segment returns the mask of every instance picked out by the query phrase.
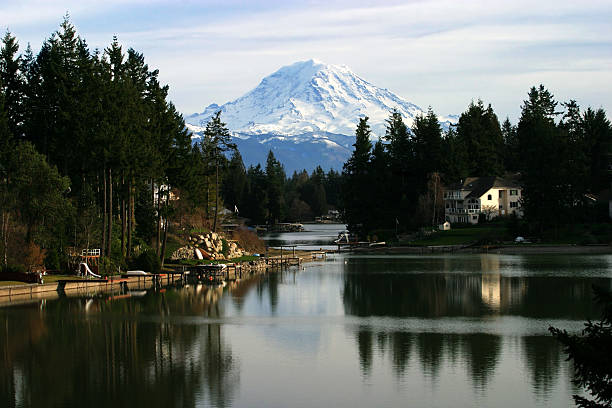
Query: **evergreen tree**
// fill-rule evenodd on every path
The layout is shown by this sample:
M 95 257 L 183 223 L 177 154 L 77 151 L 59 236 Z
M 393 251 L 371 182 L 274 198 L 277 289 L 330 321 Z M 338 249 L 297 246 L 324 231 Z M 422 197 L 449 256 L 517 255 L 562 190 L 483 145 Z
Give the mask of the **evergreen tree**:
M 442 163 L 442 145 L 441 128 L 437 117 L 430 107 L 426 115 L 417 115 L 412 126 L 414 153 L 415 155 L 414 174 L 419 192 L 425 192 L 429 173 L 440 171 Z
M 224 202 L 228 205 L 230 209 L 238 208 L 240 210 L 244 201 L 247 188 L 247 175 L 241 154 L 237 149 L 233 153 L 228 166 L 227 173 L 224 177 L 223 194 Z
M 466 112 L 462 113 L 457 124 L 457 132 L 458 138 L 466 147 L 469 156 L 469 170 L 470 176 L 483 176 L 502 175 L 504 171 L 503 166 L 503 139 L 501 129 L 496 115 L 489 104 L 486 109 L 482 101 L 478 100 L 476 104 L 472 102 L 469 106 Z
M 442 141 L 442 154 L 444 158 L 442 167 L 444 176 L 444 181 L 448 184 L 458 182 L 465 179 L 469 176 L 469 159 L 467 149 L 458 136 L 455 127 L 450 127 Z
M 349 229 L 363 236 L 367 233 L 367 226 L 365 225 L 372 210 L 369 204 L 370 191 L 368 191 L 369 183 L 369 170 L 372 146 L 370 139 L 371 132 L 368 122 L 368 117 L 360 118 L 356 131 L 356 140 L 354 144 L 354 150 L 351 156 L 345 164 L 343 170 L 344 182 L 342 188 L 343 218 L 348 225 Z
M 604 288 L 594 287 L 596 301 L 600 304 L 603 312 L 601 320 L 597 322 L 587 321 L 581 335 L 569 334 L 566 330 L 550 327 L 550 331 L 556 339 L 564 345 L 569 360 L 573 361 L 574 377 L 574 383 L 585 390 L 589 397 L 574 394 L 574 401 L 578 407 L 587 408 L 604 408 L 612 406 L 612 355 L 610 351 L 612 347 L 612 293 Z
M 14 141 L 9 126 L 4 103 L 4 93 L 0 86 L 0 215 L 1 219 L 0 230 L 0 248 L 2 248 L 2 252 L 0 252 L 0 265 L 8 265 L 8 257 L 7 250 L 9 239 L 9 225 L 12 211 L 15 209 L 15 201 L 14 192 L 10 185 L 12 177 L 11 176 L 14 171 L 11 165 L 15 163 L 11 159 L 14 149 Z
M 280 162 L 275 157 L 271 149 L 267 155 L 266 168 L 266 189 L 268 204 L 268 223 L 273 224 L 278 222 L 283 218 L 284 202 L 283 191 L 286 177 L 284 170 Z
M 249 189 L 245 202 L 246 206 L 243 211 L 252 222 L 256 224 L 262 224 L 266 222 L 268 217 L 267 176 L 259 164 L 256 167 L 250 166 L 247 172 L 247 176 Z
M 374 145 L 372 150 L 369 168 L 370 174 L 370 179 L 367 194 L 371 207 L 376 209 L 376 211 L 370 211 L 369 216 L 366 222 L 367 230 L 371 230 L 383 228 L 393 228 L 397 221 L 395 216 L 396 212 L 394 207 L 397 203 L 393 201 L 393 190 L 389 188 L 389 183 L 393 180 L 392 178 L 388 154 L 382 141 L 378 140 Z
M 231 136 L 224 122 L 221 122 L 221 111 L 218 111 L 207 124 L 204 135 L 211 149 L 212 157 L 215 169 L 215 209 L 213 226 L 213 230 L 216 231 L 219 208 L 219 189 L 221 180 L 220 179 L 219 169 L 221 165 L 221 161 L 225 159 L 224 153 L 229 150 L 236 150 L 236 145 L 231 142 Z
M 388 152 L 389 164 L 392 176 L 390 188 L 392 192 L 390 198 L 394 204 L 392 208 L 393 212 L 392 216 L 399 222 L 403 229 L 411 223 L 410 214 L 414 212 L 416 197 L 418 196 L 419 182 L 418 176 L 415 170 L 416 166 L 415 159 L 415 148 L 408 129 L 403 121 L 401 114 L 397 110 L 393 110 L 387 122 L 387 127 L 384 139 L 390 142 L 386 145 Z
M 327 204 L 335 209 L 339 208 L 340 204 L 340 200 L 341 178 L 341 174 L 334 170 L 335 169 L 330 169 L 325 178 L 324 186 L 325 190 L 325 195 L 327 200 Z
M 508 118 L 506 118 L 502 125 L 501 131 L 504 145 L 503 154 L 504 169 L 507 171 L 516 172 L 520 168 L 521 155 L 518 143 L 516 127 L 511 124 Z
M 2 40 L 2 45 L 0 49 L 0 82 L 2 85 L 2 92 L 4 96 L 4 108 L 6 111 L 6 117 L 10 131 L 16 138 L 22 134 L 20 128 L 23 121 L 23 112 L 24 82 L 25 80 L 22 69 L 22 60 L 20 55 L 18 55 L 19 46 L 16 39 L 8 30 Z
M 610 187 L 609 168 L 612 137 L 612 126 L 603 109 L 599 109 L 595 110 L 588 108 L 583 114 L 580 123 L 584 140 L 584 148 L 589 159 L 587 163 L 588 168 L 587 170 L 588 190 L 593 193 L 597 193 Z
M 517 129 L 517 136 L 520 150 L 523 158 L 521 167 L 523 188 L 523 206 L 526 217 L 531 221 L 531 226 L 541 232 L 546 228 L 554 226 L 566 217 L 567 182 L 565 175 L 559 168 L 559 163 L 564 163 L 563 154 L 565 150 L 562 139 L 554 121 L 557 103 L 550 92 L 541 85 L 537 88 L 532 87 L 522 107 L 522 113 Z

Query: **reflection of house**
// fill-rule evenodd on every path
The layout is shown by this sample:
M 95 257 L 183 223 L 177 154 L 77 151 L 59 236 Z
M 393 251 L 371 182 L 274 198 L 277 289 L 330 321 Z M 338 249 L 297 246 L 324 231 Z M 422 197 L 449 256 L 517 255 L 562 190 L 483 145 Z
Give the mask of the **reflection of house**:
M 521 204 L 522 189 L 519 184 L 511 180 L 495 177 L 471 177 L 460 183 L 457 183 L 446 188 L 444 193 L 445 209 L 445 219 L 452 223 L 457 222 L 477 224 L 481 214 L 489 219 L 502 215 L 515 214 L 522 217 Z
M 487 304 L 490 308 L 495 310 L 499 309 L 501 300 L 501 275 L 498 273 L 483 273 L 481 279 L 481 296 L 484 303 Z

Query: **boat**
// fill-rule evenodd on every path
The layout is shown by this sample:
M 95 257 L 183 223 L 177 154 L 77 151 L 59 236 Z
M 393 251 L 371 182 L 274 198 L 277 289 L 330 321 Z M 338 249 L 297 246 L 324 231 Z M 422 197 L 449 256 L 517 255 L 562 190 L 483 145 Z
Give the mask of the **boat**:
M 144 276 L 149 275 L 151 274 L 141 270 L 128 270 L 122 275 L 129 276 Z

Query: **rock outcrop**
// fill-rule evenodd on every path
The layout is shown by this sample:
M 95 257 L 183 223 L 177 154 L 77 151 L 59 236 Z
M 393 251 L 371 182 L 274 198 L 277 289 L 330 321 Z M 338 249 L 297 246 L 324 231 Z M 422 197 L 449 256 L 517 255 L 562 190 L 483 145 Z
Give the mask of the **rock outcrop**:
M 176 250 L 172 255 L 171 260 L 177 260 L 188 259 L 201 260 L 205 259 L 212 260 L 218 260 L 238 258 L 249 253 L 242 249 L 236 241 L 228 240 L 221 234 L 210 232 L 206 234 L 195 234 L 188 237 L 188 244 Z M 225 249 L 224 247 L 225 240 Z

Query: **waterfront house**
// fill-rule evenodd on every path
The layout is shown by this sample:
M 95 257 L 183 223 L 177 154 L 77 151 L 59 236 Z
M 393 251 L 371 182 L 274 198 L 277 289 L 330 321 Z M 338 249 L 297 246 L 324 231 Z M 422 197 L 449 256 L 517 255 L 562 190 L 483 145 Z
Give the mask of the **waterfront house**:
M 522 192 L 521 185 L 510 179 L 491 176 L 487 177 L 470 177 L 461 182 L 449 186 L 444 190 L 445 213 L 445 220 L 452 223 L 466 223 L 477 224 L 481 217 L 489 220 L 498 216 L 514 214 L 521 218 L 522 214 L 521 202 Z

